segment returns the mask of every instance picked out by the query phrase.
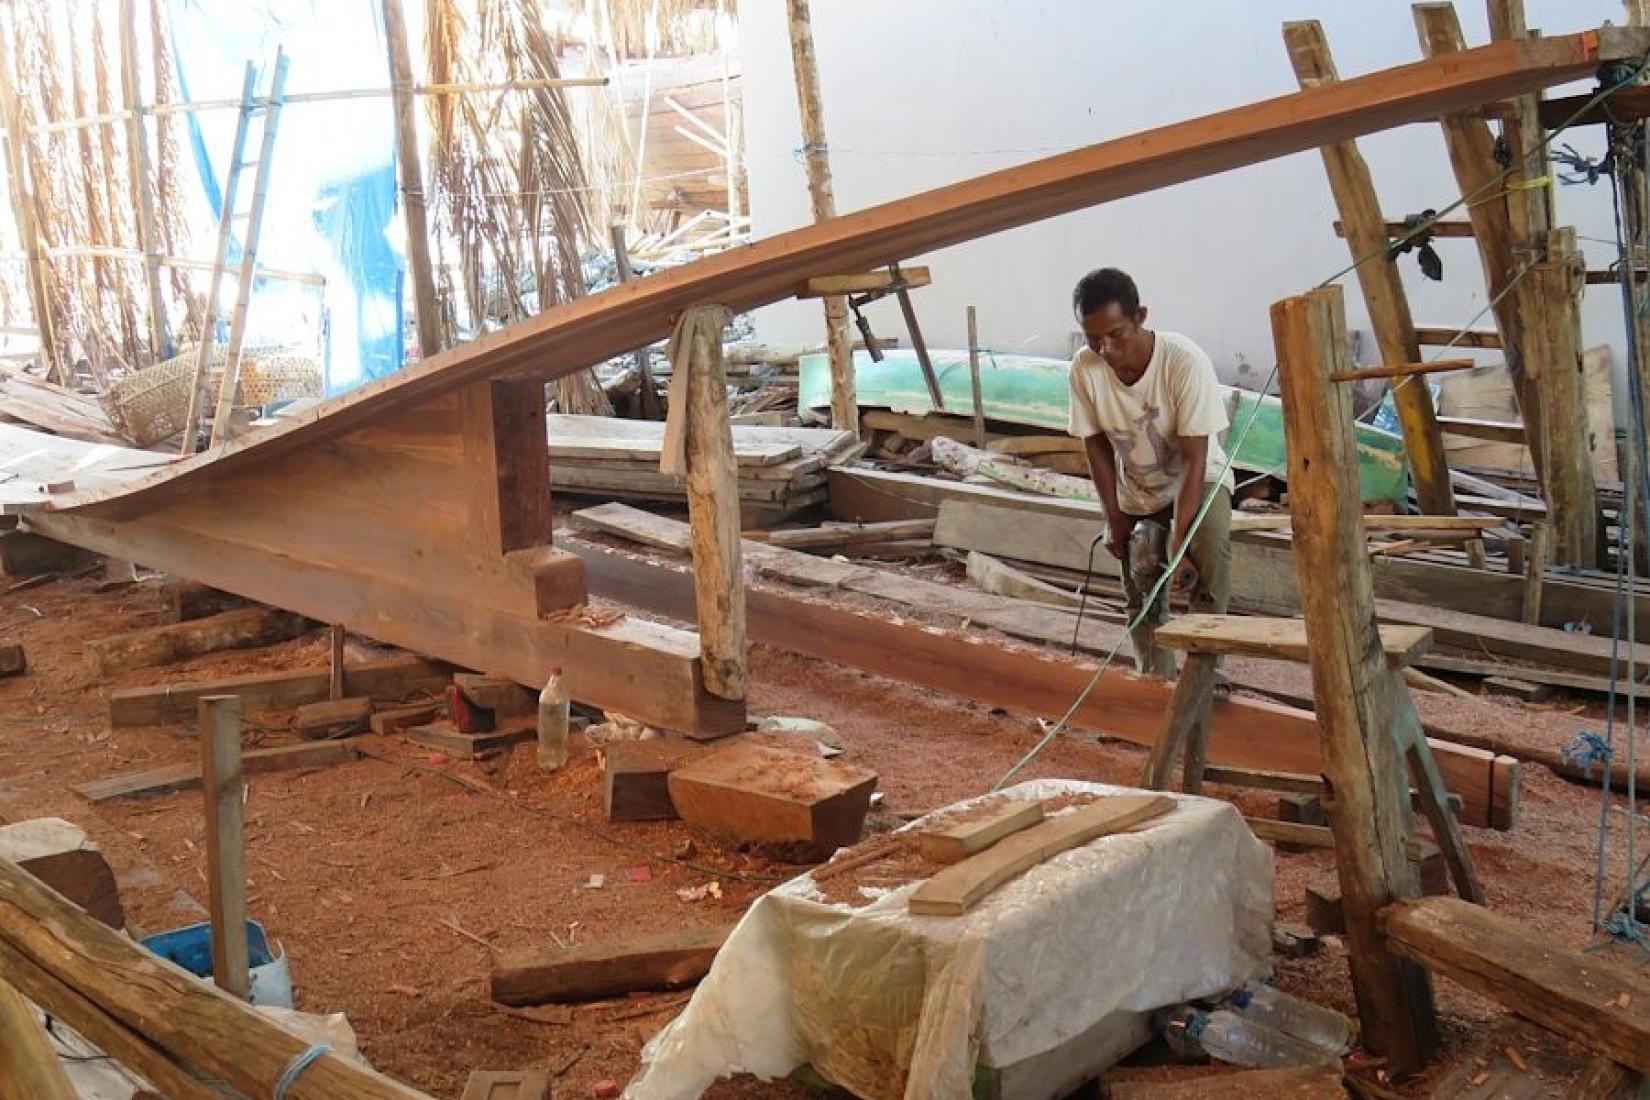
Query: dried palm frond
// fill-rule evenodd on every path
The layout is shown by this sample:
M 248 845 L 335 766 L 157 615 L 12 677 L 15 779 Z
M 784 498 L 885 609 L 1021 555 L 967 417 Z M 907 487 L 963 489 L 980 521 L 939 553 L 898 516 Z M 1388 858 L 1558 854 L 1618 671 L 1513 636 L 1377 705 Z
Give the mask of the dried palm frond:
M 656 54 L 673 55 L 713 51 L 716 47 L 716 0 L 601 0 L 605 36 L 620 57 L 635 58 Z M 734 0 L 725 0 L 725 8 L 730 14 L 736 10 Z

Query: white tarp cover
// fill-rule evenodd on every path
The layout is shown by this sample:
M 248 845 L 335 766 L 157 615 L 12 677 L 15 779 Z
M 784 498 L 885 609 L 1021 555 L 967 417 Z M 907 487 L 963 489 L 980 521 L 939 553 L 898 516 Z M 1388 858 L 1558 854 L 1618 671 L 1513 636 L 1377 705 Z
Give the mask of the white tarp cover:
M 825 902 L 809 875 L 787 882 L 758 900 L 734 930 L 684 1012 L 647 1044 L 626 1100 L 694 1100 L 717 1078 L 742 1072 L 775 1079 L 810 1063 L 822 1074 L 866 1100 L 951 1100 L 970 1096 L 976 1061 L 1004 1067 L 1057 1047 L 1117 1012 L 1140 1012 L 1233 988 L 1265 969 L 1271 954 L 1273 860 L 1269 849 L 1254 838 L 1233 805 L 1180 794 L 1173 810 L 1132 832 L 1106 837 L 1054 857 L 1006 884 L 962 917 L 913 917 L 905 909 L 916 883 L 897 888 L 859 908 Z M 1134 794 L 1131 789 L 1065 780 L 1036 780 L 1003 791 L 1010 799 L 1050 798 L 1067 793 Z

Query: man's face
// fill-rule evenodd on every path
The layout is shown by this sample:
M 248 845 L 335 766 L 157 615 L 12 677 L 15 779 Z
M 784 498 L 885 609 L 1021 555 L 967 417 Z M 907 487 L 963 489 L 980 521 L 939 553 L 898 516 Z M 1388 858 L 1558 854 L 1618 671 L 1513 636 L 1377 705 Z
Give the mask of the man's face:
M 1081 323 L 1087 346 L 1106 361 L 1113 369 L 1129 374 L 1141 373 L 1148 364 L 1152 348 L 1152 341 L 1143 326 L 1148 311 L 1143 306 L 1127 314 L 1118 303 L 1113 302 L 1082 316 Z

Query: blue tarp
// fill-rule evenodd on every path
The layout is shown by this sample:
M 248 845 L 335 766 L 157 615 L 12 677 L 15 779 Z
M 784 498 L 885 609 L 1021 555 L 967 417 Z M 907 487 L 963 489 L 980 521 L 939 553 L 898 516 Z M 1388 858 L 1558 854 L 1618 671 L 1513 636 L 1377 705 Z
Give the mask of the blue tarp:
M 393 104 L 388 96 L 287 104 L 280 113 L 257 257 L 259 267 L 320 274 L 326 278 L 324 295 L 315 287 L 272 278 L 257 281 L 248 316 L 247 346 L 302 346 L 309 351 L 318 332 L 329 396 L 400 368 L 404 263 L 390 237 L 397 197 Z M 287 94 L 388 87 L 390 80 L 379 4 L 374 0 L 246 0 L 233 4 L 200 0 L 168 0 L 166 11 L 181 93 L 185 99 L 240 98 L 246 62 L 258 65 L 258 94 L 266 94 L 277 46 L 289 56 Z M 214 226 L 222 208 L 223 183 L 233 148 L 237 111 L 224 110 L 188 113 L 187 133 Z M 238 210 L 250 206 L 253 170 L 242 175 Z M 244 156 L 255 160 L 261 127 L 254 121 Z M 226 307 L 235 287 L 225 282 Z

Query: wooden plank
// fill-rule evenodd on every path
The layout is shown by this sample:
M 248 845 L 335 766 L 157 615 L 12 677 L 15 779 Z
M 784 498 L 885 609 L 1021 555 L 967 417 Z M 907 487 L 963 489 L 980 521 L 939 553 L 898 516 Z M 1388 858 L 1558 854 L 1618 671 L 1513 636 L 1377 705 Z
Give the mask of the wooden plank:
M 1455 898 L 1433 897 L 1395 902 L 1380 913 L 1380 927 L 1390 949 L 1595 1052 L 1642 1073 L 1650 1071 L 1650 1026 L 1642 1007 L 1650 1002 L 1650 977 L 1583 952 L 1565 948 L 1501 915 Z
M 510 727 L 475 733 L 460 732 L 450 721 L 440 720 L 428 724 L 411 726 L 404 731 L 409 742 L 429 748 L 437 749 L 456 759 L 475 759 L 535 738 L 537 729 L 530 723 L 518 723 Z
M 1167 813 L 1174 805 L 1174 799 L 1159 795 L 1118 795 L 1101 797 L 1093 803 L 1059 815 L 1010 836 L 990 848 L 942 870 L 920 886 L 908 899 L 907 910 L 915 916 L 960 916 L 1008 881 L 1054 856 Z
M 1374 379 L 1405 378 L 1436 373 L 1446 373 L 1470 369 L 1478 365 L 1475 359 L 1449 359 L 1422 362 L 1412 361 L 1395 363 L 1377 367 L 1353 368 L 1338 372 L 1330 377 L 1332 382 L 1341 383 Z M 1414 387 L 1405 385 L 1392 387 L 1397 392 L 1404 392 Z
M 664 337 L 671 316 L 694 304 L 714 301 L 740 312 L 790 296 L 798 280 L 820 272 L 865 269 L 1113 200 L 1228 170 L 1593 74 L 1600 62 L 1642 54 L 1647 36 L 1630 28 L 1608 28 L 1584 33 L 1496 43 L 1441 60 L 1421 61 L 1127 136 L 820 222 L 602 292 L 563 303 L 487 339 L 456 347 L 367 384 L 213 456 L 187 460 L 140 492 L 179 493 L 195 487 L 188 471 L 212 467 L 215 479 L 239 468 L 268 466 L 272 456 L 346 433 L 399 407 L 411 406 L 476 380 L 526 369 L 554 378 Z M 78 505 L 95 499 L 91 494 L 73 498 Z
M 1418 344 L 1422 346 L 1443 346 L 1464 348 L 1501 349 L 1503 345 L 1500 333 L 1493 329 L 1469 329 L 1464 332 L 1455 327 L 1431 325 L 1417 325 L 1415 331 Z
M 32 1007 L 10 983 L 0 979 L 0 1100 L 80 1100 L 81 1094 L 70 1082 L 63 1065 Z
M 1327 786 L 1320 776 L 1209 765 L 1205 769 L 1205 779 L 1209 782 L 1229 785 L 1312 795 L 1322 795 L 1327 793 Z
M 797 550 L 838 550 L 844 548 L 887 541 L 930 537 L 935 530 L 935 520 L 918 519 L 867 524 L 847 524 L 788 530 L 777 530 L 761 534 L 758 539 L 768 545 Z
M 289 708 L 327 698 L 331 678 L 328 670 L 297 670 L 202 681 L 190 681 L 113 690 L 109 695 L 108 716 L 111 728 L 185 721 L 195 713 L 197 700 L 204 695 L 231 694 L 241 697 L 244 713 Z M 369 696 L 384 702 L 400 702 L 411 696 L 440 693 L 449 677 L 433 664 L 416 657 L 398 657 L 353 667 L 346 670 L 345 687 L 347 694 Z
M 251 990 L 248 956 L 244 810 L 241 743 L 240 700 L 234 696 L 210 696 L 200 699 L 198 733 L 204 794 L 213 978 L 217 986 L 232 995 L 246 1000 Z
M 1461 219 L 1442 218 L 1432 222 L 1428 227 L 1428 233 L 1437 238 L 1470 238 L 1473 234 L 1471 222 Z M 1383 224 L 1383 232 L 1388 239 L 1396 240 L 1407 236 L 1414 231 L 1401 219 L 1387 219 Z M 1334 220 L 1333 229 L 1337 236 L 1345 238 L 1347 234 L 1345 224 L 1339 220 Z
M 303 615 L 262 607 L 250 607 L 179 623 L 170 624 L 87 641 L 84 646 L 93 670 L 99 676 L 110 676 L 135 669 L 159 665 L 225 649 L 256 648 L 291 639 L 305 633 L 312 625 Z
M 924 859 L 941 864 L 953 864 L 987 849 L 1004 838 L 1044 821 L 1044 810 L 1040 801 L 1016 801 L 1007 803 L 990 814 L 955 825 L 921 830 L 917 835 L 919 851 Z
M 1471 438 L 1518 444 L 1526 443 L 1526 430 L 1522 423 L 1458 417 L 1440 416 L 1438 420 L 1441 429 L 1448 434 L 1460 435 Z
M 1304 620 L 1209 614 L 1189 614 L 1176 617 L 1157 629 L 1158 645 L 1187 652 L 1234 655 L 1308 662 L 1311 656 Z M 1392 667 L 1406 666 L 1432 646 L 1432 631 L 1425 627 L 1388 625 L 1379 628 L 1380 645 Z
M 1081 608 L 1084 603 L 1082 595 L 1050 584 L 994 558 L 975 551 L 968 551 L 966 563 L 966 575 L 971 582 L 987 593 L 1066 608 Z M 1104 603 L 1094 596 L 1087 601 L 1098 613 L 1105 610 Z
M 201 786 L 203 773 L 196 762 L 152 768 L 111 776 L 70 786 L 76 794 L 92 803 L 193 790 Z M 247 750 L 242 755 L 243 770 L 249 774 L 327 766 L 355 759 L 359 753 L 353 738 Z
M 1596 634 L 1587 635 L 1402 601 L 1381 599 L 1375 602 L 1380 619 L 1389 623 L 1405 623 L 1431 628 L 1436 645 L 1461 650 L 1473 655 L 1502 658 L 1526 664 L 1543 664 L 1558 669 L 1608 677 L 1612 666 L 1612 650 L 1619 648 L 1610 637 Z M 1621 642 L 1618 656 L 1639 679 L 1650 673 L 1650 646 L 1642 643 L 1632 650 Z
M 925 266 L 901 266 L 899 281 L 886 269 L 857 274 L 814 276 L 803 281 L 797 288 L 797 298 L 817 298 L 838 295 L 854 295 L 877 291 L 890 291 L 900 284 L 909 289 L 931 285 L 931 270 Z
M 693 985 L 705 976 L 732 927 L 724 926 L 705 929 L 692 929 L 568 949 L 514 951 L 500 957 L 490 977 L 490 997 L 496 1002 L 509 1005 L 527 1005 L 600 999 L 644 991 L 668 991 Z
M 1541 126 L 1549 130 L 1568 125 L 1585 125 L 1632 122 L 1650 116 L 1650 87 L 1640 85 L 1620 88 L 1614 92 L 1606 102 L 1595 104 L 1596 92 L 1540 100 L 1538 104 L 1538 118 Z M 1611 272 L 1611 282 L 1619 277 Z
M 1273 304 L 1271 316 L 1283 395 L 1293 540 L 1305 626 L 1311 649 L 1315 710 L 1322 733 L 1323 772 L 1335 795 L 1329 807 L 1348 932 L 1349 957 L 1364 1044 L 1398 1072 L 1418 1070 L 1438 1043 L 1431 989 L 1424 971 L 1386 953 L 1375 918 L 1379 908 L 1396 899 L 1414 895 L 1418 885 L 1402 849 L 1408 833 L 1407 785 L 1397 745 L 1391 735 L 1391 676 L 1378 643 L 1373 584 L 1366 556 L 1346 550 L 1364 544 L 1350 396 L 1327 380 L 1346 360 L 1348 346 L 1340 287 L 1329 287 Z
M 270 1096 L 283 1074 L 310 1046 L 243 1002 L 218 991 L 116 931 L 103 926 L 8 863 L 0 862 L 0 893 L 7 901 L 0 909 L 0 954 L 22 959 L 59 982 L 148 1045 L 247 1096 Z M 310 1062 L 285 1091 L 287 1100 L 430 1100 L 425 1095 L 329 1050 Z M 156 1080 L 172 1096 L 193 1097 L 200 1093 L 190 1087 L 175 1093 L 169 1085 Z
M 1112 1072 L 1102 1078 L 1106 1100 L 1279 1100 L 1344 1100 L 1349 1095 L 1342 1083 L 1343 1069 L 1337 1064 L 1269 1069 L 1252 1069 L 1188 1079 L 1183 1076 L 1160 1080 L 1114 1081 Z
M 880 616 L 763 589 L 747 593 L 748 622 L 753 640 L 1024 714 L 1055 720 L 1089 687 L 1098 664 L 1056 652 L 1013 647 L 919 623 L 891 621 Z M 1248 699 L 1217 699 L 1211 709 L 1209 760 L 1233 766 L 1310 775 L 1321 771 L 1317 724 L 1310 711 Z M 684 572 L 595 546 L 569 544 L 586 563 L 594 593 L 688 622 L 693 616 L 691 577 Z M 1518 762 L 1503 754 L 1432 741 L 1451 791 L 1463 796 L 1463 823 L 1508 830 L 1516 819 L 1519 782 Z M 1152 746 L 1173 686 L 1112 668 L 1088 691 L 1072 720 L 1075 726 Z

